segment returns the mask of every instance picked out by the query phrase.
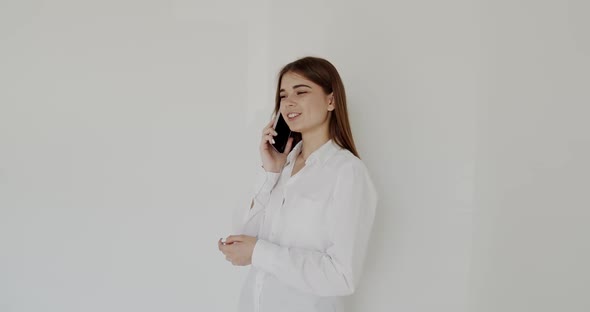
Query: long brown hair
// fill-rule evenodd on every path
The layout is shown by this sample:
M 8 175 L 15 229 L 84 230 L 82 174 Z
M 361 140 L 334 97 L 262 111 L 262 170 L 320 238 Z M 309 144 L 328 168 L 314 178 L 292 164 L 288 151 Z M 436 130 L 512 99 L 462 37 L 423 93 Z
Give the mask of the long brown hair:
M 322 87 L 323 91 L 327 94 L 333 93 L 335 110 L 331 112 L 329 123 L 329 136 L 338 145 L 348 150 L 357 157 L 360 158 L 356 149 L 353 138 L 348 116 L 346 97 L 343 83 L 337 70 L 329 61 L 321 58 L 308 56 L 292 62 L 284 66 L 279 73 L 276 93 L 274 114 L 279 113 L 281 99 L 280 96 L 280 88 L 283 75 L 289 72 L 295 73 L 301 75 L 307 79 Z M 301 140 L 301 134 L 293 131 L 292 136 L 294 137 L 293 146 Z

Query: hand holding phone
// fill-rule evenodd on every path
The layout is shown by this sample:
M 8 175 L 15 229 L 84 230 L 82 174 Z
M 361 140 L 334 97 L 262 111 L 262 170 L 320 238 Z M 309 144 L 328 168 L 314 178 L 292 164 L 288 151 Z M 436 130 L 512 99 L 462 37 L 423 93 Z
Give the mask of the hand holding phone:
M 279 112 L 266 126 L 263 130 L 260 146 L 260 152 L 263 168 L 267 171 L 277 173 L 281 171 L 286 161 L 287 156 L 292 147 L 293 140 L 290 136 L 291 132 L 288 126 L 282 116 Z
M 274 144 L 272 144 L 273 147 L 277 152 L 282 153 L 284 152 L 289 138 L 291 134 L 291 131 L 283 117 L 279 111 L 276 118 L 274 123 L 273 128 L 278 134 L 274 137 Z

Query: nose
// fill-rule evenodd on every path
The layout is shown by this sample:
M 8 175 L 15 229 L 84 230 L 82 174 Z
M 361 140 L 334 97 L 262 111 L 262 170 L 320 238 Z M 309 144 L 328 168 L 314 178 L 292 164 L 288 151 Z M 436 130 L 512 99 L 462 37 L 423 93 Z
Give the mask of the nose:
M 286 117 L 286 113 L 296 104 L 292 101 L 287 101 L 285 97 L 282 102 L 280 104 L 280 109 L 281 113 L 285 114 Z
M 296 104 L 290 97 L 286 97 L 284 98 L 283 99 L 283 103 L 288 106 L 292 106 Z

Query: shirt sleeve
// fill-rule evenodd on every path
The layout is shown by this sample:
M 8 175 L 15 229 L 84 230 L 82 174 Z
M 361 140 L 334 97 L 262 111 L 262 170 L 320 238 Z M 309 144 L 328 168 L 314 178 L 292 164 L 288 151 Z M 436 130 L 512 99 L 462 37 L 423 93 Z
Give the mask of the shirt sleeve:
M 259 238 L 255 246 L 252 257 L 252 265 L 274 275 L 280 280 L 302 291 L 322 296 L 343 296 L 352 294 L 357 286 L 360 278 L 374 218 L 377 202 L 377 194 L 366 169 L 362 163 L 341 169 L 336 182 L 331 203 L 327 210 L 326 221 L 330 235 L 331 245 L 323 252 L 299 248 L 281 246 Z
M 254 186 L 252 192 L 253 207 L 249 201 L 246 207 L 240 208 L 239 221 L 235 228 L 234 233 L 252 236 L 258 236 L 258 232 L 264 215 L 264 211 L 270 199 L 270 194 L 277 182 L 281 173 L 267 172 L 262 167 L 257 170 Z

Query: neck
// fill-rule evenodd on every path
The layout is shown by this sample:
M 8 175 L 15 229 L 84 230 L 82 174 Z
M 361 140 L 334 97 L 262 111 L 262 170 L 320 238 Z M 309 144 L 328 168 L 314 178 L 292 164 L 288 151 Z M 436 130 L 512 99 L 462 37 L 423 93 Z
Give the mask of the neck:
M 309 156 L 311 154 L 323 145 L 330 140 L 329 133 L 328 129 L 324 129 L 322 128 L 312 132 L 308 132 L 302 133 L 302 146 L 301 155 L 305 161 Z

